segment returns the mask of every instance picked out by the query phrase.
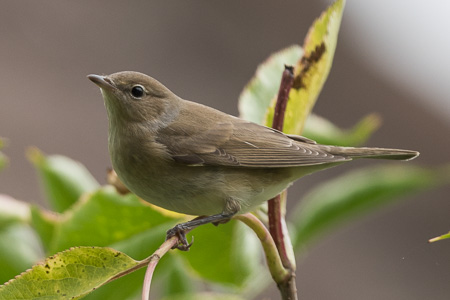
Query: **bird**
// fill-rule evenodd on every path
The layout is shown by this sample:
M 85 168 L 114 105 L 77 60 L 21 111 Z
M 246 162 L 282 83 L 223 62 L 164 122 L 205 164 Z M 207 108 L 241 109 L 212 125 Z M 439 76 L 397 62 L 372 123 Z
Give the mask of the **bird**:
M 277 130 L 238 118 L 202 104 L 182 99 L 154 78 L 139 72 L 124 71 L 108 75 L 88 75 L 89 79 L 100 88 L 108 116 L 108 147 L 112 165 L 118 176 L 128 189 L 144 200 L 162 208 L 180 213 L 202 217 L 178 225 L 168 231 L 167 237 L 175 235 L 180 237 L 179 249 L 188 250 L 190 246 L 186 240 L 184 232 L 204 224 L 225 222 L 235 215 L 252 211 L 264 202 L 276 196 L 298 179 L 306 175 L 360 158 L 411 160 L 419 155 L 418 151 L 395 149 L 360 147 L 344 147 L 320 144 L 303 136 L 286 134 Z

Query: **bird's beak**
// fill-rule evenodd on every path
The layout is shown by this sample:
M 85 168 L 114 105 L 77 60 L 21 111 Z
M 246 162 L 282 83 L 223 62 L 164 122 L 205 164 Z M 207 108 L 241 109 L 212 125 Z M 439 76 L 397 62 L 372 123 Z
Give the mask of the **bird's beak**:
M 92 74 L 87 76 L 90 80 L 102 89 L 106 91 L 112 91 L 116 89 L 116 88 L 113 83 L 108 77 Z

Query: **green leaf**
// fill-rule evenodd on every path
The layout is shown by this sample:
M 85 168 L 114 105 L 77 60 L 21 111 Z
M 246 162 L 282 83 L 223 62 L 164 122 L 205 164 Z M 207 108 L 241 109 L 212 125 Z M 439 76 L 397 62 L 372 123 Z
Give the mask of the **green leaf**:
M 376 114 L 370 114 L 362 119 L 350 129 L 346 130 L 339 128 L 327 120 L 314 114 L 311 114 L 306 121 L 305 128 L 303 134 L 304 136 L 316 141 L 320 144 L 346 146 L 356 146 L 364 144 L 370 137 L 381 125 L 381 118 Z
M 327 9 L 313 24 L 308 33 L 303 45 L 304 53 L 295 68 L 295 77 L 293 87 L 290 92 L 286 110 L 283 131 L 290 134 L 301 134 L 305 122 L 313 107 L 331 68 L 337 42 L 337 38 L 342 16 L 345 0 L 338 0 Z M 271 127 L 274 111 L 275 101 L 273 101 L 266 118 L 265 125 Z
M 195 236 L 195 241 L 189 252 L 180 254 L 187 260 L 195 271 L 203 278 L 215 282 L 230 285 L 236 287 L 244 287 L 253 274 L 261 271 L 261 266 L 259 263 L 261 259 L 261 247 L 253 232 L 242 223 L 233 220 L 228 223 L 221 225 L 215 228 L 210 225 L 202 226 L 194 230 L 191 234 Z
M 73 160 L 63 156 L 56 155 L 45 157 L 37 148 L 30 148 L 27 154 L 29 159 L 37 169 L 49 203 L 54 210 L 58 212 L 63 212 L 77 201 L 83 193 L 92 191 L 99 187 L 98 183 L 83 165 Z
M 18 276 L 4 285 L 0 286 L 0 300 L 19 299 L 79 299 L 88 293 L 106 283 L 118 274 L 137 266 L 138 262 L 132 259 L 128 256 L 118 251 L 108 248 L 86 247 L 77 247 L 57 254 L 51 257 L 46 259 L 43 263 L 36 265 L 30 270 Z
M 46 246 L 48 253 L 53 253 L 74 246 L 107 246 L 121 251 L 137 259 L 142 259 L 150 255 L 164 241 L 167 229 L 171 228 L 180 219 L 180 215 L 168 212 L 150 205 L 133 194 L 122 195 L 117 193 L 113 187 L 108 186 L 86 195 L 73 206 L 62 214 L 56 214 L 33 207 L 32 212 L 32 223 L 41 236 Z M 99 289 L 87 296 L 87 299 L 132 299 L 141 288 L 143 279 L 143 271 L 137 271 Z M 165 270 L 164 265 L 166 260 L 162 260 L 159 264 L 158 269 Z M 159 272 L 155 272 L 155 281 L 159 276 Z
M 141 234 L 146 231 L 165 223 L 166 229 L 173 224 L 177 220 L 172 217 L 164 215 L 153 207 L 145 203 L 133 194 L 121 195 L 116 192 L 114 188 L 108 186 L 88 195 L 84 199 L 61 216 L 61 220 L 55 228 L 54 236 L 50 250 L 51 253 L 63 250 L 75 246 L 109 246 L 116 243 L 123 242 L 137 234 Z M 165 234 L 160 237 L 159 244 L 164 240 Z
M 254 76 L 246 86 L 239 97 L 239 105 L 240 117 L 242 118 L 256 123 L 263 124 L 269 106 L 273 98 L 277 95 L 281 81 L 282 73 L 284 69 L 284 65 L 295 65 L 300 58 L 303 52 L 301 47 L 297 45 L 294 45 L 277 52 L 271 55 L 268 59 L 258 66 L 257 70 Z
M 43 251 L 37 236 L 36 234 L 28 225 L 20 223 L 15 223 L 0 227 L 0 283 L 3 283 L 31 267 L 35 263 L 43 258 Z
M 146 203 L 133 194 L 122 195 L 117 193 L 113 187 L 107 186 L 85 196 L 75 205 L 61 215 L 52 213 L 33 207 L 32 212 L 32 222 L 47 247 L 47 252 L 52 253 L 76 246 L 107 246 L 121 251 L 138 259 L 142 259 L 148 256 L 163 242 L 166 235 L 166 230 L 172 227 L 178 219 L 171 215 Z M 133 296 L 142 287 L 143 274 L 141 270 L 99 289 L 86 298 L 91 299 L 126 299 Z
M 338 228 L 338 224 L 371 211 L 378 207 L 393 202 L 406 195 L 416 193 L 433 187 L 442 183 L 444 178 L 449 181 L 450 170 L 432 170 L 415 166 L 389 165 L 368 168 L 351 172 L 338 178 L 322 184 L 313 189 L 303 200 L 293 214 L 295 217 L 294 224 L 296 231 L 294 242 L 294 247 L 298 249 L 303 247 L 313 239 L 327 231 Z

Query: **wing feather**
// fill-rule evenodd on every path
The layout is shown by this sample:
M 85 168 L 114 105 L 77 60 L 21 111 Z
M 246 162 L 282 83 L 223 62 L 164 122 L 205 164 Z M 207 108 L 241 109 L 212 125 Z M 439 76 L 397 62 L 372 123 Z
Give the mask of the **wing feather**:
M 166 146 L 175 161 L 185 164 L 195 166 L 204 165 L 217 166 L 269 168 L 312 165 L 344 161 L 350 159 L 344 156 L 332 155 L 323 149 L 313 141 L 299 136 L 288 136 L 276 130 L 231 117 L 221 121 L 211 120 L 210 124 L 204 124 L 195 127 L 196 122 L 191 122 L 189 127 L 174 123 L 158 132 L 158 141 Z

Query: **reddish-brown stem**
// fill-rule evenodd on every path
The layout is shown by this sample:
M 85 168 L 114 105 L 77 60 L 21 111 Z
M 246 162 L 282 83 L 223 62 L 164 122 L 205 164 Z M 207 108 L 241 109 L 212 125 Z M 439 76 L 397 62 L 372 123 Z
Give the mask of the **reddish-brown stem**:
M 280 88 L 278 93 L 276 105 L 274 111 L 274 115 L 272 124 L 272 128 L 281 131 L 283 130 L 284 119 L 287 103 L 289 97 L 289 93 L 292 87 L 294 80 L 293 66 L 285 66 L 285 69 L 282 74 L 282 80 L 281 78 Z
M 284 218 L 282 208 L 280 194 L 274 198 L 268 201 L 269 230 L 274 240 L 285 268 L 289 269 L 293 269 L 293 266 L 289 259 L 289 255 L 285 246 L 284 235 Z M 281 131 L 283 130 L 284 117 L 290 90 L 293 84 L 294 80 L 293 68 L 289 66 L 285 66 L 285 70 L 283 72 L 279 91 L 275 108 L 272 126 L 275 129 Z
M 286 269 L 290 267 L 288 263 L 282 258 L 286 256 L 283 254 L 287 252 L 284 244 L 284 233 L 282 229 L 281 220 L 282 216 L 281 205 L 281 198 L 279 194 L 268 202 L 269 222 L 269 230 L 275 242 L 277 248 L 282 259 L 283 265 Z

